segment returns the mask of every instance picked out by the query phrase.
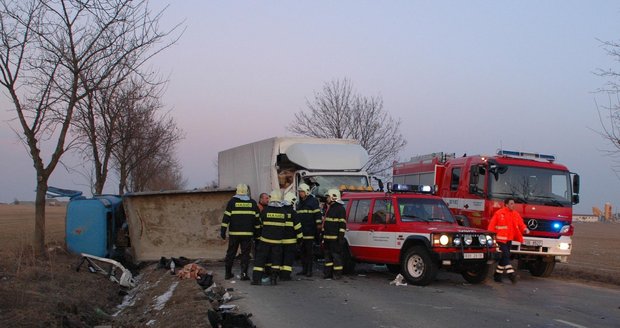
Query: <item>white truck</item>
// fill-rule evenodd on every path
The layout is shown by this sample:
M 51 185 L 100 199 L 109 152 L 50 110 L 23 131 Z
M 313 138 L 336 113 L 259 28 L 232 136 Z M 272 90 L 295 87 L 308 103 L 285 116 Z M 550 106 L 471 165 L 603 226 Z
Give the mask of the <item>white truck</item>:
M 283 193 L 291 191 L 296 193 L 297 187 L 300 183 L 305 183 L 311 186 L 313 195 L 320 197 L 326 193 L 328 189 L 344 186 L 362 189 L 370 188 L 370 181 L 367 174 L 363 169 L 368 160 L 368 153 L 356 140 L 348 139 L 293 137 L 274 137 L 222 151 L 218 153 L 218 168 L 219 188 L 233 187 L 240 183 L 246 183 L 250 188 L 251 196 L 256 200 L 261 192 L 267 193 L 275 189 L 281 189 Z

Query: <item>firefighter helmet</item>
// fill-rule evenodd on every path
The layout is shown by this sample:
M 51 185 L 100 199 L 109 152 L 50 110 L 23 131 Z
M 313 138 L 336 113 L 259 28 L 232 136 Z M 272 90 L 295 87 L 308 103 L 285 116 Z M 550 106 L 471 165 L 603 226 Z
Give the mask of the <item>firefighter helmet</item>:
M 270 198 L 269 201 L 272 202 L 281 202 L 282 200 L 282 195 L 280 190 L 279 189 L 275 189 L 270 192 L 269 197 Z
M 248 186 L 245 184 L 238 184 L 236 188 L 236 194 L 239 195 L 247 195 L 248 193 Z
M 327 196 L 331 197 L 331 200 L 335 202 L 336 201 L 340 200 L 341 194 L 340 196 L 340 191 L 337 189 L 329 189 L 325 196 Z
M 295 194 L 291 192 L 287 192 L 284 196 L 284 200 L 286 203 L 287 201 L 289 205 L 293 205 L 295 203 L 296 199 L 296 198 Z
M 306 193 L 307 195 L 310 191 L 310 189 L 309 185 L 305 184 L 306 183 L 302 183 L 298 186 L 297 190 L 300 191 L 302 191 Z

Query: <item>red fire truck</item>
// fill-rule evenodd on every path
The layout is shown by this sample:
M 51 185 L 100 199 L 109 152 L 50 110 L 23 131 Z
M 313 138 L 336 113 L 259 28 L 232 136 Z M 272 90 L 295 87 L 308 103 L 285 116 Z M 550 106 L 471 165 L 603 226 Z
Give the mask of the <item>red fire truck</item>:
M 516 258 L 520 269 L 528 269 L 532 275 L 541 277 L 550 276 L 555 266 L 555 262 L 566 262 L 572 247 L 571 237 L 573 233 L 572 218 L 572 205 L 579 202 L 579 175 L 570 172 L 566 166 L 555 163 L 555 156 L 542 154 L 499 150 L 495 156 L 470 156 L 456 157 L 452 154 L 436 153 L 414 157 L 409 162 L 395 163 L 393 169 L 393 183 L 436 185 L 436 194 L 444 199 L 453 213 L 467 219 L 466 225 L 486 229 L 493 214 L 503 206 L 503 200 L 510 197 L 515 199 L 516 209 L 521 215 L 530 232 L 524 239 L 524 243 L 513 242 L 511 254 Z

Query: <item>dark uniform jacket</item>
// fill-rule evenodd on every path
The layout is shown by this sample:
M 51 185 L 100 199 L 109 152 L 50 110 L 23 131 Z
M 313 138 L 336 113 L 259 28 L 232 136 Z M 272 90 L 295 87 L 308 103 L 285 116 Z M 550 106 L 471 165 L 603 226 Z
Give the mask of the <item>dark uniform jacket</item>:
M 296 213 L 292 206 L 283 206 L 291 215 L 291 221 L 287 221 L 285 227 L 285 234 L 284 238 L 282 242 L 284 244 L 296 244 L 298 240 L 299 240 L 303 237 L 301 229 L 301 223 L 299 223 L 297 214 Z
M 292 216 L 289 210 L 284 207 L 267 206 L 260 216 L 262 223 L 262 228 L 260 241 L 271 244 L 282 244 L 282 242 L 286 236 L 286 228 L 287 224 L 293 226 Z
M 323 228 L 323 238 L 326 240 L 333 240 L 344 241 L 344 234 L 346 230 L 346 211 L 343 205 L 337 202 L 335 202 L 330 205 L 328 210 L 325 216 L 325 220 Z
M 255 201 L 251 199 L 247 200 L 244 200 L 234 197 L 228 202 L 222 221 L 221 227 L 229 230 L 229 235 L 234 236 L 254 236 L 256 232 L 260 229 L 260 220 L 258 207 Z
M 297 217 L 301 225 L 303 235 L 303 239 L 314 239 L 314 237 L 317 233 L 317 225 L 320 225 L 322 220 L 322 216 L 318 201 L 313 195 L 308 195 L 305 200 L 300 199 L 297 204 Z

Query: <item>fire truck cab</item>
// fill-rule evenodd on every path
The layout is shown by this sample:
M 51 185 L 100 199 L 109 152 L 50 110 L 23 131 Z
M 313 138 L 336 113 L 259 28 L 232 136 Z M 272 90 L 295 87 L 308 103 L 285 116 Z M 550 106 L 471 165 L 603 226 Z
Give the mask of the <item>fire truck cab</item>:
M 551 274 L 556 262 L 565 262 L 570 254 L 572 245 L 571 238 L 573 233 L 572 218 L 572 205 L 579 202 L 579 175 L 570 172 L 564 165 L 555 163 L 555 157 L 550 155 L 499 150 L 495 156 L 470 156 L 456 157 L 452 154 L 436 153 L 411 158 L 408 162 L 394 163 L 393 174 L 394 183 L 426 183 L 436 185 L 436 195 L 444 199 L 453 213 L 467 217 L 466 225 L 486 229 L 493 214 L 503 206 L 503 199 L 513 198 L 517 204 L 515 208 L 521 215 L 530 232 L 524 239 L 524 243 L 513 242 L 511 254 L 519 260 L 519 268 L 529 270 L 533 276 L 547 276 Z
M 455 217 L 441 198 L 432 195 L 432 187 L 388 184 L 388 192 L 343 192 L 342 199 L 345 203 L 347 218 L 346 242 L 343 250 L 344 270 L 348 273 L 352 272 L 356 262 L 385 264 L 392 273 L 401 273 L 411 284 L 426 285 L 434 280 L 440 267 L 459 273 L 470 283 L 480 283 L 486 279 L 490 264 L 498 255 L 494 234 L 482 229 L 460 226 Z

